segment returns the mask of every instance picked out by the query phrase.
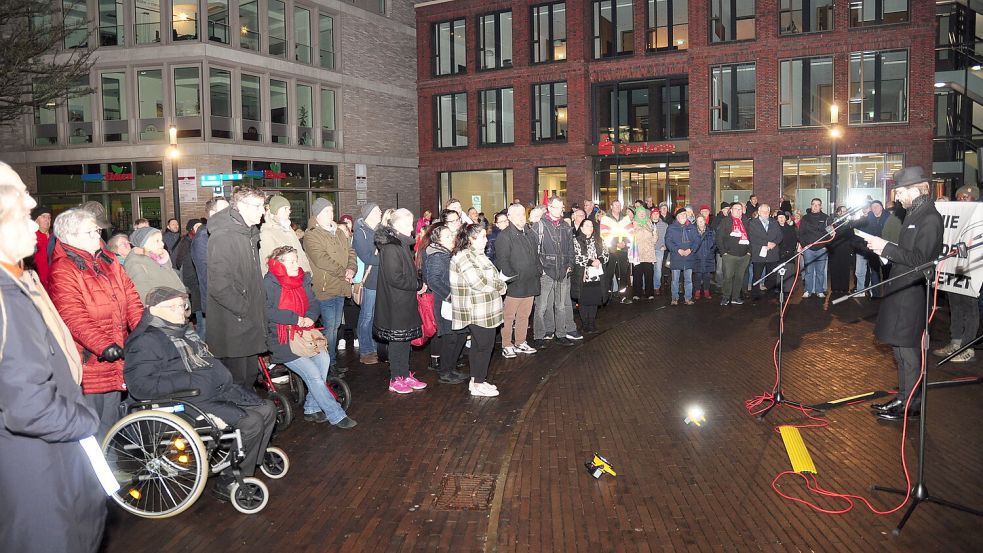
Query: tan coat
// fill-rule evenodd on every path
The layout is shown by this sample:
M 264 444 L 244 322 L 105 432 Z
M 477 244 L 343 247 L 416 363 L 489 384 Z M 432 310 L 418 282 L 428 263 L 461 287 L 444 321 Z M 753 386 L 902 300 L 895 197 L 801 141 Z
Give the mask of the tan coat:
M 309 259 L 299 240 L 293 230 L 285 227 L 277 221 L 270 220 L 263 223 L 260 229 L 260 265 L 264 277 L 268 270 L 267 261 L 272 252 L 276 249 L 283 246 L 291 246 L 297 250 L 300 267 L 307 273 L 312 273 L 312 268 Z
M 351 297 L 352 292 L 350 283 L 345 280 L 345 273 L 347 269 L 356 270 L 356 255 L 350 244 L 349 238 L 339 225 L 333 234 L 319 226 L 312 217 L 310 227 L 305 235 L 305 247 L 312 269 L 313 285 L 314 293 L 318 300 L 323 300 L 338 296 Z
M 638 261 L 642 263 L 654 263 L 657 261 L 656 254 L 656 228 L 650 224 L 646 225 L 640 225 L 636 223 L 634 226 L 634 242 L 638 252 Z

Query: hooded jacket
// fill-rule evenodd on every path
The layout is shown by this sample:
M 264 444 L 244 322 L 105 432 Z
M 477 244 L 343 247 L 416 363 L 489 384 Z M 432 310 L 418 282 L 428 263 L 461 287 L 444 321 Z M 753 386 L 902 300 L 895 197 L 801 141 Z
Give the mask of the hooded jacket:
M 449 251 L 439 244 L 430 244 L 427 249 L 427 255 L 423 264 L 423 280 L 427 284 L 429 292 L 434 295 L 434 313 L 437 324 L 437 336 L 443 336 L 451 331 L 451 321 L 441 316 L 441 302 L 446 301 L 451 302 L 450 275 L 450 269 L 451 255 Z
M 186 292 L 188 292 L 180 276 L 170 263 L 162 265 L 147 255 L 138 253 L 131 249 L 125 260 L 124 268 L 137 290 L 141 300 L 145 300 L 148 293 L 156 287 L 167 287 Z
M 333 234 L 318 225 L 316 219 L 312 217 L 309 223 L 309 228 L 305 236 L 305 247 L 311 264 L 314 293 L 318 300 L 323 300 L 338 296 L 351 297 L 352 293 L 351 284 L 345 280 L 345 273 L 347 269 L 355 270 L 357 266 L 355 252 L 350 245 L 348 238 L 342 229 L 341 225 L 337 225 Z
M 675 220 L 669 227 L 666 234 L 666 246 L 670 255 L 670 269 L 677 270 L 694 269 L 696 264 L 696 258 L 698 251 L 702 244 L 700 237 L 695 225 L 689 224 L 681 224 Z M 683 256 L 677 252 L 681 249 L 687 249 L 692 250 L 689 255 Z
M 214 357 L 245 357 L 265 351 L 265 299 L 258 253 L 259 231 L 255 226 L 247 225 L 238 211 L 231 207 L 218 212 L 210 219 L 207 227 L 209 232 L 207 264 L 209 268 L 206 311 L 208 318 L 207 342 Z
M 129 332 L 139 324 L 143 306 L 135 286 L 111 252 L 102 248 L 95 256 L 59 241 L 55 248 L 49 283 L 49 291 L 52 301 L 71 332 L 83 363 L 82 389 L 85 394 L 96 394 L 124 390 L 123 361 L 106 362 L 98 359 L 105 349 L 114 344 L 122 347 Z
M 374 334 L 382 341 L 391 342 L 409 341 L 422 335 L 422 321 L 419 315 L 416 292 L 422 288 L 410 249 L 414 242 L 411 237 L 400 235 L 391 227 L 380 225 L 375 234 L 375 244 L 379 252 L 379 275 L 373 323 Z

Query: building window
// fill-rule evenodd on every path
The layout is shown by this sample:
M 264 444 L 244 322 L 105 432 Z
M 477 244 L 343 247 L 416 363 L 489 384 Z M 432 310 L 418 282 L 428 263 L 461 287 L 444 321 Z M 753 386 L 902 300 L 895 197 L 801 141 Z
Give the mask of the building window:
M 566 60 L 566 33 L 565 2 L 541 5 L 532 7 L 532 41 L 533 63 L 539 63 Z
M 177 120 L 178 137 L 201 137 L 201 87 L 199 67 L 181 67 L 174 69 L 174 113 Z
M 65 48 L 88 48 L 88 29 L 87 24 L 88 20 L 87 5 L 86 1 L 72 0 L 63 0 L 62 4 L 65 32 Z
M 312 62 L 313 49 L 312 48 L 312 38 L 310 10 L 295 6 L 294 11 L 295 51 L 295 59 L 300 62 L 308 64 Z
M 228 139 L 233 138 L 232 129 L 232 100 L 231 93 L 232 83 L 230 71 L 214 68 L 209 68 L 209 77 L 210 115 L 211 136 L 215 138 Z
M 78 144 L 89 144 L 93 142 L 92 105 L 91 93 L 81 95 L 69 96 L 67 100 L 68 128 L 68 141 L 69 145 Z M 74 83 L 74 90 L 81 90 L 89 87 L 89 77 L 83 77 Z
M 303 146 L 314 146 L 313 121 L 313 87 L 309 85 L 297 84 L 295 90 L 296 94 L 297 112 L 297 127 L 298 145 Z
M 647 0 L 647 49 L 652 50 L 683 50 L 688 49 L 688 0 Z
M 710 25 L 709 33 L 711 43 L 716 43 L 740 40 L 747 40 L 754 39 L 756 35 L 755 28 L 755 0 L 711 0 Z
M 173 32 L 173 40 L 177 41 L 184 40 L 198 40 L 198 4 L 197 0 L 193 2 L 181 2 L 181 0 L 175 0 L 173 4 L 172 24 Z
M 450 172 L 443 172 L 439 173 L 440 189 L 440 206 L 444 205 L 449 199 L 454 198 L 458 199 L 466 210 L 473 206 L 479 213 L 493 214 L 505 209 L 513 196 L 513 171 L 509 169 Z
M 229 0 L 207 0 L 207 26 L 208 40 L 224 44 L 230 44 L 230 36 L 229 31 L 230 27 L 229 10 Z
M 262 141 L 262 132 L 263 126 L 260 77 L 246 74 L 241 74 L 240 79 L 241 109 L 243 141 Z
M 830 123 L 830 106 L 833 102 L 833 57 L 817 57 L 780 61 L 780 126 L 784 128 L 818 126 Z
M 333 17 L 325 15 L 319 15 L 319 59 L 321 67 L 331 70 L 335 70 L 334 36 Z
M 537 173 L 536 190 L 535 199 L 538 201 L 543 198 L 547 198 L 555 196 L 561 198 L 566 205 L 567 193 L 567 169 L 564 165 L 560 167 L 537 167 Z
M 593 58 L 598 59 L 632 53 L 634 49 L 633 17 L 632 0 L 594 0 L 593 5 Z
M 434 64 L 433 71 L 435 76 L 442 76 L 466 72 L 465 19 L 441 22 L 434 25 Z
M 478 69 L 494 69 L 512 67 L 512 11 L 506 11 L 492 14 L 481 15 L 478 19 L 479 46 L 478 59 Z
M 606 139 L 616 143 L 645 142 L 659 140 L 674 140 L 688 137 L 688 82 L 684 79 L 660 79 L 648 81 L 626 82 L 600 86 L 595 89 L 594 105 L 597 118 L 597 131 L 595 139 L 599 141 Z
M 467 93 L 458 93 L 435 96 L 435 115 L 436 123 L 435 128 L 436 148 L 446 148 L 463 147 L 468 145 L 467 126 Z
M 754 63 L 716 66 L 711 67 L 711 131 L 749 130 L 755 128 L 756 77 Z
M 909 21 L 909 0 L 855 0 L 850 2 L 850 27 L 859 27 L 903 23 Z
M 271 138 L 273 143 L 280 144 L 289 144 L 288 127 L 288 108 L 287 85 L 285 81 L 276 80 L 270 79 L 270 103 L 271 125 Z
M 785 35 L 833 30 L 833 0 L 780 0 L 780 34 Z
M 161 42 L 161 22 L 160 6 L 159 2 L 148 2 L 141 1 L 136 2 L 135 17 L 135 35 L 137 44 L 149 44 Z
M 893 174 L 904 166 L 904 154 L 877 153 L 879 154 L 842 154 L 837 157 L 837 188 L 838 198 L 837 205 L 856 205 L 869 200 L 885 201 L 889 182 Z M 803 210 L 807 209 L 812 198 L 820 198 L 825 205 L 829 205 L 831 185 L 831 159 L 829 155 L 783 158 L 783 174 L 782 179 L 783 195 L 793 203 L 793 207 Z
M 337 147 L 336 128 L 336 120 L 335 91 L 331 89 L 322 88 L 320 97 L 321 103 L 320 108 L 322 148 L 332 149 Z
M 164 120 L 163 87 L 162 69 L 138 70 L 137 75 L 138 114 L 140 119 L 139 128 L 139 140 L 144 141 L 158 141 L 163 139 L 165 135 Z
M 309 204 L 321 196 L 327 198 L 337 205 L 338 198 L 337 183 L 337 166 L 293 163 L 284 163 L 268 161 L 232 159 L 232 171 L 240 173 L 255 186 L 283 196 L 291 205 L 291 222 L 302 227 L 306 226 L 309 216 Z
M 124 29 L 124 22 L 125 14 L 123 0 L 100 0 L 98 4 L 99 20 L 99 33 L 101 46 L 121 46 L 125 44 Z
M 35 145 L 43 146 L 58 145 L 57 107 L 56 100 L 51 100 L 40 106 L 35 108 L 34 117 Z
M 122 72 L 110 72 L 101 74 L 101 84 L 100 88 L 102 104 L 104 142 L 128 142 L 128 123 L 126 93 L 126 74 Z
M 514 143 L 513 87 L 487 90 L 479 92 L 479 108 L 480 120 L 479 137 L 481 145 L 506 144 Z
M 268 53 L 274 56 L 286 58 L 287 43 L 286 38 L 286 13 L 284 1 L 276 0 L 268 0 L 268 30 L 269 48 Z
M 850 81 L 849 120 L 850 124 L 858 124 L 888 122 L 902 122 L 907 120 L 908 58 L 907 50 L 892 50 L 894 51 L 860 52 L 850 53 Z
M 753 160 L 727 160 L 727 161 L 714 161 L 714 178 L 716 194 L 715 204 L 718 205 L 722 202 L 734 203 L 735 202 L 746 203 L 753 192 Z
M 239 7 L 239 38 L 240 46 L 244 49 L 256 51 L 260 51 L 259 19 L 258 4 L 257 0 L 240 0 Z
M 567 82 L 562 82 L 533 84 L 533 141 L 539 141 L 566 140 L 567 136 L 568 117 L 567 96 Z

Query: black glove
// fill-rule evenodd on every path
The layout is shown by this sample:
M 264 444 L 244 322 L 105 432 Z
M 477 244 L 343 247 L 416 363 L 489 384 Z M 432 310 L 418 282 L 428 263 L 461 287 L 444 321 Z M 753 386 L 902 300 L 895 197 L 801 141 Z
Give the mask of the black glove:
M 100 356 L 100 360 L 108 362 L 113 362 L 124 358 L 124 350 L 117 344 L 113 343 L 104 350 Z

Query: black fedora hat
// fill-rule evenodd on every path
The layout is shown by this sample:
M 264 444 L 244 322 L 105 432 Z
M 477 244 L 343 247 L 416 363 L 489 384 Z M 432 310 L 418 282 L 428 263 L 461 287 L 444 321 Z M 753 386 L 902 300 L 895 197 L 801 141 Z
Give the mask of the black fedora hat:
M 921 183 L 929 183 L 930 177 L 924 176 L 923 169 L 918 166 L 904 168 L 900 171 L 896 172 L 893 176 L 894 183 L 891 185 L 891 189 L 895 189 L 909 186 Z

